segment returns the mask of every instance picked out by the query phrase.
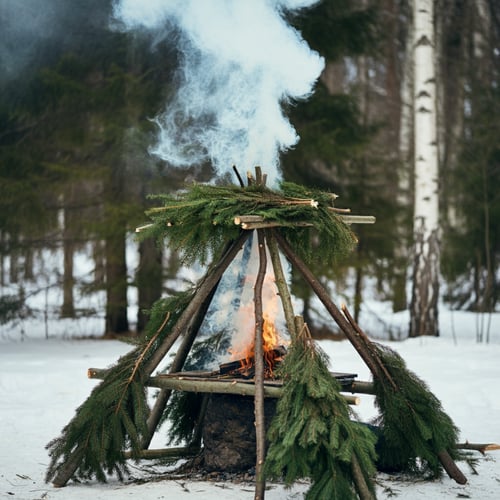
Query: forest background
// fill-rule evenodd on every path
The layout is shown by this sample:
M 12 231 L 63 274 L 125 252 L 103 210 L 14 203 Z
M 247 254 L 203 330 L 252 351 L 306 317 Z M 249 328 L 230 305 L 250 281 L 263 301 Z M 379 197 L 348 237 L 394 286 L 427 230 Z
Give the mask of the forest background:
M 45 0 L 43 10 L 37 0 L 0 1 L 0 324 L 14 324 L 27 318 L 103 316 L 105 335 L 119 336 L 142 331 L 152 302 L 178 285 L 181 268 L 177 255 L 149 240 L 132 245 L 134 229 L 145 221 L 144 211 L 154 203 L 147 195 L 177 190 L 194 181 L 209 181 L 213 173 L 208 163 L 185 169 L 173 168 L 147 151 L 155 141 L 156 127 L 153 119 L 176 91 L 175 77 L 179 55 L 175 43 L 155 39 L 143 32 L 126 33 L 110 28 L 112 0 Z M 325 0 L 290 21 L 326 60 L 326 67 L 311 99 L 288 106 L 287 112 L 301 139 L 298 145 L 281 158 L 284 179 L 339 194 L 338 206 L 351 207 L 355 213 L 378 217 L 375 226 L 355 226 L 360 242 L 355 252 L 332 269 L 319 268 L 313 271 L 347 297 L 358 319 L 366 296 L 390 303 L 394 312 L 409 309 L 408 284 L 411 280 L 414 202 L 412 91 L 412 2 L 408 0 Z M 496 310 L 499 296 L 500 218 L 500 64 L 500 2 L 496 0 L 438 0 L 434 2 L 437 132 L 439 167 L 439 225 L 441 237 L 441 297 L 451 308 L 471 310 L 483 315 Z M 294 276 L 293 291 L 302 304 L 302 315 L 319 336 L 324 328 L 315 313 L 310 290 Z M 103 296 L 102 307 L 83 307 L 84 297 Z M 138 317 L 130 317 L 130 289 L 135 290 Z M 82 256 L 90 266 L 84 275 L 75 271 Z M 477 331 L 477 341 L 489 341 L 487 332 Z M 237 165 L 243 173 L 254 165 Z

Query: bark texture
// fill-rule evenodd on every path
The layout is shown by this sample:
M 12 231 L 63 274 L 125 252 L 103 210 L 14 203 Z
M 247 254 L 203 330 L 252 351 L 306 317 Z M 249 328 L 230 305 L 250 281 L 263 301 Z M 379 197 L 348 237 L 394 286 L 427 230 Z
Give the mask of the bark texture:
M 414 212 L 414 256 L 413 287 L 410 311 L 410 336 L 429 335 L 439 335 L 438 320 L 439 270 L 440 247 L 439 238 L 438 150 L 436 91 L 434 7 L 434 0 L 414 0 L 414 175 L 415 189 Z

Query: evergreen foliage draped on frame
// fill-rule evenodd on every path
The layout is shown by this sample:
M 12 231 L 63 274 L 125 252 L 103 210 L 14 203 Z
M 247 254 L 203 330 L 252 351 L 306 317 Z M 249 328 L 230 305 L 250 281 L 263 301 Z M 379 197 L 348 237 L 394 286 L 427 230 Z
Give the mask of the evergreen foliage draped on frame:
M 327 266 L 332 264 L 337 257 L 350 251 L 358 241 L 348 226 L 331 210 L 336 195 L 323 191 L 308 188 L 289 182 L 283 182 L 278 189 L 274 190 L 258 185 L 251 185 L 247 187 L 194 184 L 186 190 L 173 195 L 158 195 L 153 198 L 163 201 L 163 206 L 152 208 L 147 213 L 155 223 L 143 231 L 143 237 L 167 238 L 172 247 L 179 252 L 185 263 L 199 262 L 204 265 L 211 254 L 217 254 L 228 239 L 235 238 L 241 229 L 235 224 L 234 218 L 241 215 L 253 215 L 262 216 L 265 221 L 279 223 L 281 233 L 307 262 L 318 261 Z M 319 241 L 312 254 L 311 237 L 312 230 Z
M 318 500 L 322 499 L 341 500 L 355 499 L 361 488 L 374 494 L 372 477 L 375 473 L 375 436 L 366 426 L 351 420 L 352 413 L 339 391 L 341 386 L 329 373 L 327 356 L 316 346 L 304 328 L 290 348 L 278 374 L 284 381 L 283 393 L 277 405 L 277 411 L 268 433 L 270 443 L 265 465 L 266 474 L 273 479 L 283 479 L 288 486 L 300 478 L 311 478 L 312 484 L 306 495 L 306 500 Z
M 274 191 L 257 185 L 245 188 L 198 185 L 175 196 L 161 195 L 166 206 L 148 211 L 154 222 L 145 232 L 144 236 L 166 237 L 187 262 L 205 262 L 212 255 L 220 255 L 223 247 L 243 230 L 234 223 L 234 216 L 242 214 L 262 215 L 264 219 L 278 221 L 285 236 L 301 250 L 307 260 L 311 257 L 308 244 L 311 230 L 317 231 L 323 251 L 313 256 L 331 262 L 332 256 L 351 247 L 356 241 L 349 228 L 330 210 L 335 195 L 308 189 L 290 183 L 282 185 L 282 191 Z M 138 346 L 109 369 L 104 380 L 92 392 L 88 399 L 76 410 L 76 414 L 63 430 L 61 436 L 51 441 L 47 446 L 51 459 L 46 476 L 47 481 L 53 480 L 70 459 L 80 460 L 75 476 L 86 479 L 94 477 L 101 481 L 106 481 L 106 474 L 116 473 L 121 479 L 128 470 L 123 452 L 130 448 L 133 457 L 140 449 L 141 438 L 146 434 L 149 409 L 146 403 L 143 371 L 148 361 L 170 332 L 194 295 L 194 291 L 187 291 L 170 298 L 160 300 L 154 305 L 145 334 Z M 296 225 L 298 221 L 311 225 L 305 227 Z
M 376 397 L 375 402 L 380 411 L 377 423 L 380 427 L 381 434 L 377 448 L 379 469 L 391 471 L 399 470 L 438 477 L 442 474 L 442 467 L 438 457 L 442 450 L 446 450 L 454 460 L 463 458 L 456 448 L 459 432 L 452 420 L 444 411 L 440 402 L 421 379 L 407 368 L 405 362 L 398 353 L 387 347 L 375 344 L 376 351 L 389 375 L 398 383 L 398 390 L 394 390 L 390 385 L 375 378 L 374 383 Z
M 61 434 L 46 445 L 51 458 L 46 474 L 46 482 L 54 480 L 67 462 L 75 459 L 79 461 L 75 476 L 84 479 L 95 478 L 102 482 L 106 482 L 106 475 L 115 473 L 121 479 L 129 471 L 123 452 L 130 448 L 133 456 L 141 450 L 141 440 L 147 431 L 147 420 L 149 413 L 143 377 L 143 368 L 161 343 L 170 333 L 178 318 L 190 301 L 192 294 L 187 291 L 171 298 L 158 300 L 151 312 L 151 317 L 144 336 L 136 347 L 119 359 L 117 363 L 108 370 L 104 379 L 91 393 L 84 403 L 77 409 L 73 418 L 64 428 Z

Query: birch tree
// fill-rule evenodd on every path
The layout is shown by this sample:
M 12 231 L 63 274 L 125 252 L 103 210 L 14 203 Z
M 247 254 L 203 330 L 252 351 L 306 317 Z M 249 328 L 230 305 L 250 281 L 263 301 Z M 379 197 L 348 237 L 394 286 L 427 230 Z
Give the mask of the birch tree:
M 439 336 L 438 319 L 439 274 L 440 244 L 438 184 L 438 147 L 437 140 L 435 55 L 434 0 L 413 0 L 413 17 L 414 23 L 413 54 L 414 68 L 413 72 L 414 92 L 414 216 L 413 224 L 414 244 L 413 286 L 410 310 L 410 336 L 431 335 Z

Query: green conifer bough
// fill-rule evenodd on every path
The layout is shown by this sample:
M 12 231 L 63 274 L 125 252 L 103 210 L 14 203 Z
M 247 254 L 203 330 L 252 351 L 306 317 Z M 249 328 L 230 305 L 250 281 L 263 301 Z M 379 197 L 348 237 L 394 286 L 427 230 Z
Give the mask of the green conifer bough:
M 242 229 L 235 223 L 235 218 L 242 215 L 261 216 L 265 221 L 277 223 L 280 227 L 280 232 L 303 258 L 307 263 L 316 260 L 324 265 L 331 265 L 337 257 L 350 251 L 356 243 L 356 238 L 350 229 L 333 210 L 334 194 L 304 187 L 284 181 L 279 189 L 273 190 L 261 185 L 253 184 L 247 187 L 194 184 L 187 189 L 172 195 L 167 194 L 154 196 L 164 204 L 146 212 L 153 222 L 142 233 L 142 237 L 166 238 L 172 248 L 179 252 L 184 263 L 190 264 L 197 261 L 204 265 L 211 255 L 218 255 L 227 241 L 235 238 Z M 311 234 L 314 234 L 316 241 L 313 252 Z
M 443 410 L 441 403 L 428 388 L 427 384 L 407 368 L 406 364 L 399 354 L 384 346 L 374 344 L 378 355 L 393 380 L 397 381 L 398 391 L 374 378 L 374 386 L 376 397 L 375 402 L 381 412 L 377 422 L 381 430 L 381 436 L 377 449 L 379 456 L 378 465 L 381 470 L 395 470 L 427 474 L 433 477 L 439 477 L 442 473 L 442 465 L 439 459 L 440 452 L 445 449 L 453 460 L 463 458 L 456 447 L 459 432 L 452 420 Z
M 352 412 L 340 394 L 340 384 L 329 374 L 326 355 L 317 348 L 305 329 L 291 346 L 279 371 L 284 382 L 283 393 L 277 404 L 277 413 L 272 422 L 268 433 L 269 445 L 265 466 L 267 476 L 276 479 L 283 479 L 288 486 L 300 478 L 309 478 L 313 483 L 305 496 L 309 500 L 346 500 L 359 498 L 374 498 L 374 487 L 372 481 L 375 471 L 375 435 L 365 426 L 352 420 Z

